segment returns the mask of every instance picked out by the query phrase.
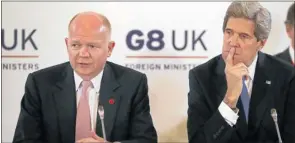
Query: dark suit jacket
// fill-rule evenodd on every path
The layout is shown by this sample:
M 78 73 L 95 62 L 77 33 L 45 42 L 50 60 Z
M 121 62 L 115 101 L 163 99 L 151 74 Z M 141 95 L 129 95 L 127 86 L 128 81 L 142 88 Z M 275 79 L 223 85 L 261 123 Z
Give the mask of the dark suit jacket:
M 25 86 L 25 92 L 21 102 L 21 109 L 13 141 L 14 142 L 36 143 L 36 142 L 59 143 L 75 143 L 75 137 L 76 103 L 75 83 L 74 81 L 73 70 L 68 62 L 66 63 L 51 67 L 29 74 Z M 107 139 L 109 141 L 120 141 L 123 143 L 157 143 L 157 134 L 153 124 L 150 112 L 147 79 L 145 75 L 134 70 L 123 67 L 110 62 L 106 62 L 100 90 L 99 102 L 104 106 L 105 114 L 105 124 Z M 115 104 L 109 104 L 109 99 L 114 99 Z M 97 126 L 97 134 L 100 134 L 101 128 Z M 101 122 L 98 118 L 98 124 Z
M 259 52 L 256 69 L 254 77 L 253 85 L 250 103 L 249 116 L 249 122 L 247 126 L 241 102 L 239 100 L 237 107 L 240 109 L 237 124 L 232 127 L 226 122 L 219 112 L 218 108 L 224 97 L 227 89 L 226 79 L 224 71 L 225 65 L 224 61 L 220 55 L 201 65 L 189 71 L 189 86 L 190 90 L 188 96 L 188 120 L 187 124 L 189 143 L 275 143 L 278 139 L 276 132 L 275 125 L 270 113 L 271 108 L 275 108 L 278 114 L 279 126 L 284 143 L 295 143 L 295 72 L 293 67 L 281 61 L 274 57 Z M 271 84 L 266 84 L 266 81 L 271 81 Z
M 291 56 L 289 52 L 289 48 L 288 48 L 282 52 L 275 55 L 277 57 L 286 62 L 290 64 L 292 64 Z

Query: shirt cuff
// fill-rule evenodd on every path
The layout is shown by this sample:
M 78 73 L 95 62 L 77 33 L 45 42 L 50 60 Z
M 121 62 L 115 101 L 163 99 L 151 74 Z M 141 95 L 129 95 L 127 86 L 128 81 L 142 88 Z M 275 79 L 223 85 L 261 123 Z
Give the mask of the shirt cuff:
M 239 113 L 235 113 L 227 104 L 222 101 L 218 108 L 219 111 L 222 116 L 225 120 L 231 127 L 236 124 L 237 120 L 239 116 L 237 114 Z

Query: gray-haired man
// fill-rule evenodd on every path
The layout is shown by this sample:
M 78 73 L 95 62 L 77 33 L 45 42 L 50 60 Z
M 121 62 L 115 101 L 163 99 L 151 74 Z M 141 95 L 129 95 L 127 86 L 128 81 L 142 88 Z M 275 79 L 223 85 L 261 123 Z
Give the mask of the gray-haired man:
M 258 2 L 233 2 L 227 10 L 223 25 L 223 31 L 224 33 L 222 54 L 195 68 L 189 71 L 189 75 L 188 112 L 188 121 L 187 125 L 188 131 L 188 138 L 190 143 L 275 143 L 279 141 L 274 122 L 271 115 L 271 109 L 275 109 L 278 115 L 278 123 L 280 130 L 281 137 L 285 143 L 295 143 L 295 70 L 292 66 L 285 63 L 272 56 L 260 52 L 267 39 L 271 29 L 271 16 L 267 9 L 263 8 Z

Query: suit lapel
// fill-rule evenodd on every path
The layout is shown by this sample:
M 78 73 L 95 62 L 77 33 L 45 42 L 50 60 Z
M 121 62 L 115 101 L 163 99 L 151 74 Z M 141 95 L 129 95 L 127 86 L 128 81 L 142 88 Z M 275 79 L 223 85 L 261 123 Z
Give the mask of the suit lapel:
M 100 104 L 104 107 L 105 118 L 104 116 L 105 128 L 106 132 L 107 140 L 110 140 L 111 134 L 115 120 L 116 114 L 116 112 L 119 106 L 120 100 L 120 94 L 116 93 L 115 91 L 120 85 L 118 81 L 117 81 L 113 70 L 107 62 L 104 69 L 102 80 L 101 83 L 99 100 Z M 100 127 L 98 126 L 97 126 L 98 128 Z
M 61 138 L 64 143 L 71 142 L 75 142 L 75 130 L 76 110 L 76 101 L 75 84 L 73 75 L 73 71 L 69 64 L 67 64 L 63 73 L 61 73 L 61 78 L 54 88 L 53 97 L 55 104 L 57 115 L 57 117 L 60 129 Z
M 224 97 L 226 93 L 227 87 L 226 79 L 224 71 L 225 67 L 225 65 L 224 61 L 220 55 L 218 61 L 218 62 L 216 70 L 216 75 L 213 79 L 215 80 L 215 92 L 212 93 L 216 93 L 218 95 L 217 97 L 218 99 L 217 98 L 216 108 L 218 108 L 219 104 L 222 102 Z
M 270 77 L 268 76 L 272 70 L 268 70 L 267 67 L 265 59 L 265 55 L 259 52 L 257 65 L 256 66 L 255 74 L 253 84 L 253 88 L 251 96 L 250 104 L 249 117 L 249 123 L 254 123 L 252 124 L 256 126 L 256 131 L 259 127 L 260 123 L 265 115 L 267 112 L 268 114 L 268 107 L 271 97 L 272 96 L 268 96 L 267 92 L 271 83 L 269 84 L 271 81 Z

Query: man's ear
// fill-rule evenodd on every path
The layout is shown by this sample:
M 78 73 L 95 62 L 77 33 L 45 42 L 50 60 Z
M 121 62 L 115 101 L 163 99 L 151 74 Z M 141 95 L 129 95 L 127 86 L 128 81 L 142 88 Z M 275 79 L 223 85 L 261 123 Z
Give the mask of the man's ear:
M 294 33 L 291 31 L 295 29 L 291 26 L 293 25 L 287 24 L 285 24 L 285 26 L 286 32 L 289 38 L 290 38 L 294 35 L 290 35 Z
M 110 57 L 115 46 L 115 42 L 114 41 L 110 41 L 108 45 L 108 57 Z
M 264 40 L 260 40 L 259 43 L 260 47 L 259 45 L 260 48 L 258 49 L 261 50 L 265 45 L 267 41 L 267 39 L 262 39 Z
M 65 40 L 66 47 L 68 50 L 69 44 L 69 38 L 66 37 Z

